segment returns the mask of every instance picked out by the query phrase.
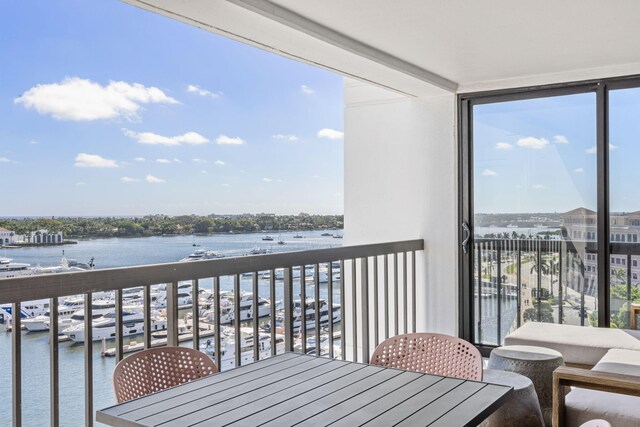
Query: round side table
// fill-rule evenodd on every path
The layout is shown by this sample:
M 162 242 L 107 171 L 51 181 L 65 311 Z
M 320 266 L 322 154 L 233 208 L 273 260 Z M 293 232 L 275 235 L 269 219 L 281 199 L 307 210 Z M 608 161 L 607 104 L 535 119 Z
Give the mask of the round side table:
M 483 382 L 509 386 L 513 387 L 512 397 L 479 425 L 483 427 L 544 427 L 544 422 L 536 393 L 532 381 L 528 378 L 522 375 L 511 372 L 498 370 L 486 369 L 483 373 Z
M 545 423 L 550 427 L 552 423 L 552 385 L 553 371 L 558 367 L 564 365 L 563 356 L 557 351 L 542 347 L 513 345 L 515 346 L 505 346 L 494 349 L 491 353 L 488 364 L 488 368 L 518 373 L 527 377 L 532 381 L 537 394 Z

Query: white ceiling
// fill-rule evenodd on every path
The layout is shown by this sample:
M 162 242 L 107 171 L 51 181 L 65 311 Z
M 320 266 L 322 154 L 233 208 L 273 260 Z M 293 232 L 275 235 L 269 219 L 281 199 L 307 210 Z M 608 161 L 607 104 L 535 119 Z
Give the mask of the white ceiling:
M 325 38 L 317 38 L 296 28 L 296 21 L 289 25 L 287 16 L 279 22 L 225 0 L 124 0 L 130 3 L 173 17 L 269 50 L 414 95 L 438 93 L 439 89 L 432 87 L 423 79 L 390 65 L 394 59 L 455 82 L 459 92 L 640 73 L 640 1 L 634 0 L 399 0 L 252 0 L 268 7 L 274 4 L 273 15 L 279 15 L 278 6 L 320 25 Z M 332 40 L 345 40 L 344 36 L 358 47 L 363 45 L 385 53 L 380 61 L 361 55 Z

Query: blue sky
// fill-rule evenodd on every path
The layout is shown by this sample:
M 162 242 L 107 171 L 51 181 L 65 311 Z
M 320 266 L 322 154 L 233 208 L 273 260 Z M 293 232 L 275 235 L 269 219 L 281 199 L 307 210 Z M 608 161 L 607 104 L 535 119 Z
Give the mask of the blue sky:
M 564 212 L 580 207 L 596 210 L 597 199 L 596 156 L 596 98 L 594 92 L 574 95 L 480 105 L 474 107 L 474 181 L 475 185 L 474 206 L 476 213 Z M 611 90 L 609 100 L 610 208 L 612 212 L 630 212 L 640 210 L 637 192 L 640 176 L 638 164 L 640 124 L 640 89 Z
M 283 214 L 304 212 L 337 214 L 343 212 L 343 116 L 342 77 L 324 70 L 289 60 L 116 1 L 57 0 L 54 5 L 49 1 L 6 2 L 0 15 L 3 36 L 0 40 L 3 64 L 0 70 L 0 179 L 8 195 L 0 209 L 0 215 L 116 215 L 269 212 Z

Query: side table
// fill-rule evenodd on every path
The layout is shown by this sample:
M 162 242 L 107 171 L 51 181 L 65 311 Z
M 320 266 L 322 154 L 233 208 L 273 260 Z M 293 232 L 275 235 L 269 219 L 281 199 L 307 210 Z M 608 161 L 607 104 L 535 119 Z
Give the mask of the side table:
M 487 368 L 492 369 L 501 370 L 518 373 L 527 377 L 532 381 L 538 397 L 538 399 L 546 425 L 552 426 L 552 415 L 553 401 L 552 397 L 553 371 L 558 367 L 564 365 L 563 357 L 558 351 L 542 347 L 514 345 L 516 346 L 505 346 L 494 349 L 491 353 Z
M 511 398 L 479 425 L 482 427 L 540 427 L 544 426 L 544 422 L 537 396 L 532 381 L 528 378 L 517 373 L 500 370 L 485 369 L 483 373 L 483 381 L 490 383 L 509 386 L 513 387 L 513 393 Z

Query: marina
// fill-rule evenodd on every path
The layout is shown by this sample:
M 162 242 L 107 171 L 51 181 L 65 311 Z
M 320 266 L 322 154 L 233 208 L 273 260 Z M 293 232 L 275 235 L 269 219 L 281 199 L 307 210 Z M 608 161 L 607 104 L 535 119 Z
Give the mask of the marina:
M 66 256 L 81 260 L 95 257 L 96 269 L 139 264 L 151 264 L 179 261 L 200 249 L 222 253 L 225 257 L 242 256 L 254 249 L 273 252 L 336 247 L 336 241 L 316 231 L 283 233 L 281 237 L 287 244 L 283 246 L 260 240 L 264 233 L 135 238 L 119 238 L 80 240 L 78 244 L 66 249 Z M 23 409 L 25 421 L 48 419 L 48 406 L 35 404 L 48 400 L 49 374 L 49 338 L 47 320 L 49 309 L 49 299 L 22 304 L 24 326 L 28 325 L 27 319 L 33 314 L 33 332 L 22 331 L 22 367 L 43 380 L 23 385 L 24 400 Z M 109 313 L 114 313 L 114 305 L 109 299 L 110 295 L 96 295 L 92 309 L 94 320 L 94 339 L 96 326 L 101 325 L 109 336 L 93 341 L 93 366 L 95 407 L 103 407 L 114 403 L 111 381 L 111 374 L 115 364 L 113 340 L 109 338 L 111 325 L 103 317 Z M 64 335 L 59 345 L 60 386 L 66 393 L 60 396 L 60 404 L 68 414 L 82 413 L 84 390 L 82 382 L 84 365 L 83 345 Z M 33 266 L 60 264 L 60 248 L 41 246 L 7 250 L 2 256 L 10 255 L 15 261 Z M 272 302 L 278 310 L 284 298 L 283 270 L 275 270 L 276 295 L 270 296 L 268 272 L 260 272 L 258 278 L 259 316 L 268 315 Z M 180 345 L 193 346 L 193 336 L 187 315 L 190 311 L 191 282 L 180 282 L 178 291 L 185 299 L 180 300 Z M 8 325 L 0 325 L 0 382 L 11 384 L 11 336 L 3 331 Z M 63 332 L 84 320 L 82 300 L 70 296 L 60 300 L 59 306 L 75 305 L 78 309 L 69 315 L 60 308 L 59 331 Z M 251 325 L 252 314 L 250 310 L 253 290 L 252 275 L 240 276 L 241 304 L 241 316 L 243 328 Z M 221 299 L 221 324 L 230 325 L 233 321 L 233 313 L 224 309 L 234 306 L 221 296 L 233 296 L 233 277 L 220 277 Z M 201 314 L 209 309 L 213 299 L 213 280 L 199 280 L 198 294 Z M 131 327 L 123 339 L 125 355 L 143 348 L 142 329 Z M 199 347 L 206 351 L 207 341 L 214 342 L 213 324 L 203 316 L 200 320 Z M 260 358 L 271 354 L 270 342 L 261 338 L 270 327 L 266 317 L 261 317 L 259 338 Z M 124 308 L 135 307 L 142 297 L 142 287 L 123 290 Z M 222 369 L 229 369 L 235 358 L 235 340 L 229 336 L 224 347 Z M 161 321 L 166 286 L 159 284 L 153 286 L 152 297 Z M 10 398 L 0 401 L 0 425 L 10 424 L 11 416 Z M 327 291 L 325 266 L 320 266 L 320 299 L 327 301 Z M 152 337 L 152 346 L 166 345 L 166 337 L 162 337 L 162 323 L 158 323 L 158 329 Z M 312 295 L 313 268 L 307 267 L 304 275 L 308 295 Z M 76 426 L 84 425 L 81 419 L 67 418 L 62 414 L 61 425 Z M 240 352 L 243 365 L 253 359 L 253 350 Z M 293 269 L 296 283 L 294 293 L 299 294 L 300 268 Z M 307 340 L 307 350 L 311 351 L 315 346 L 309 330 Z M 340 304 L 340 295 L 334 286 L 333 304 Z M 333 266 L 334 280 L 339 280 L 339 263 Z M 336 318 L 333 335 L 339 336 L 340 324 Z M 320 344 L 322 351 L 328 351 L 327 343 L 321 339 Z M 215 311 L 207 314 L 211 321 L 215 318 Z M 43 316 L 36 327 L 35 316 Z M 4 313 L 6 319 L 12 308 L 0 305 L 10 311 Z M 81 337 L 79 331 L 74 338 L 79 341 Z M 294 239 L 294 234 L 305 237 Z M 296 345 L 301 346 L 298 338 Z

